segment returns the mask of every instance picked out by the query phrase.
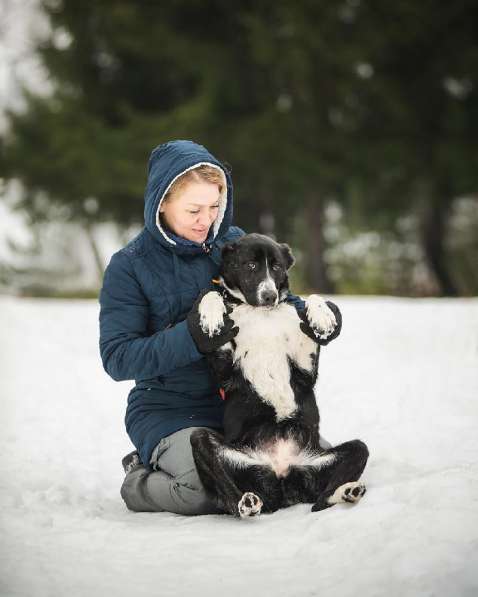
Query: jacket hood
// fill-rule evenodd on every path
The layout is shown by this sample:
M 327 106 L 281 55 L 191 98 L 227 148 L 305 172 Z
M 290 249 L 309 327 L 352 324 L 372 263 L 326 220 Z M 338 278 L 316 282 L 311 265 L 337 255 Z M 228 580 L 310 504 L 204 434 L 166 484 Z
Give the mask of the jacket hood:
M 229 173 L 221 162 L 214 157 L 205 147 L 189 140 L 176 140 L 159 145 L 152 151 L 148 165 L 148 179 L 145 194 L 145 207 L 144 211 L 145 225 L 147 229 L 157 241 L 179 254 L 193 254 L 203 251 L 203 246 L 198 243 L 177 236 L 162 226 L 159 216 L 159 209 L 166 194 L 176 179 L 187 171 L 199 165 L 206 164 L 219 169 L 223 177 L 223 192 L 220 197 L 218 215 L 216 220 L 211 228 L 206 244 L 210 244 L 225 234 L 232 222 L 233 206 L 233 193 L 232 180 Z

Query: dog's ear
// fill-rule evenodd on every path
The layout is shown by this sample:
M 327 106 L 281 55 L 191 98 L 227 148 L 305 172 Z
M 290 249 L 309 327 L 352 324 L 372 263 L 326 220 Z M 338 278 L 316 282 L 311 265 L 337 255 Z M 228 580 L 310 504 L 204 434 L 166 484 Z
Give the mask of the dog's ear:
M 285 262 L 286 268 L 287 270 L 291 268 L 295 263 L 295 259 L 292 253 L 290 247 L 285 243 L 283 243 L 279 245 L 279 246 Z

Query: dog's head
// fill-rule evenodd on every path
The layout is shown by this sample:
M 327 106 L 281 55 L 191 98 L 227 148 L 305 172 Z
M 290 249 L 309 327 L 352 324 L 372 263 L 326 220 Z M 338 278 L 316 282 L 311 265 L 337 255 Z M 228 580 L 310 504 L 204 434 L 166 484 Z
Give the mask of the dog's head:
M 245 235 L 235 242 L 224 246 L 222 252 L 221 276 L 227 289 L 232 295 L 240 300 L 253 306 L 274 307 L 288 295 L 288 271 L 295 262 L 288 244 L 280 244 L 266 236 L 254 233 Z

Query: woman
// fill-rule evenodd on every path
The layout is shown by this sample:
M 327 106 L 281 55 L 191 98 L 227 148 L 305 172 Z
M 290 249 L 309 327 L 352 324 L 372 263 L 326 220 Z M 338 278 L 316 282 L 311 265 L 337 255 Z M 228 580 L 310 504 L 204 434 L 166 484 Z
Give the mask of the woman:
M 218 512 L 217 507 L 207 497 L 197 474 L 188 438 L 196 427 L 222 428 L 223 403 L 208 368 L 204 354 L 230 341 L 238 333 L 229 317 L 221 333 L 211 340 L 198 328 L 191 331 L 187 316 L 201 291 L 213 288 L 212 279 L 218 276 L 222 246 L 245 234 L 240 228 L 232 226 L 233 194 L 231 177 L 226 168 L 202 146 L 190 141 L 178 140 L 160 145 L 151 153 L 145 197 L 145 227 L 137 237 L 113 256 L 106 270 L 100 297 L 100 350 L 104 368 L 117 381 L 134 379 L 136 384 L 129 394 L 125 420 L 127 431 L 137 450 L 123 459 L 126 477 L 120 492 L 128 508 L 137 511 L 167 511 L 184 514 L 202 514 Z M 300 298 L 290 295 L 290 302 L 299 308 L 304 306 Z

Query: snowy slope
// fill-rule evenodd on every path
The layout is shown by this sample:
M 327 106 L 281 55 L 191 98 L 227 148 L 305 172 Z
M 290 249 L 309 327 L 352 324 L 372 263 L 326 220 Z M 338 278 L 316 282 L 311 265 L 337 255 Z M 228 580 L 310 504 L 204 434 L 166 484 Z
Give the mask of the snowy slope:
M 125 509 L 118 492 L 123 477 L 120 458 L 131 448 L 122 423 L 130 382 L 115 383 L 102 371 L 97 348 L 97 304 L 93 301 L 50 301 L 0 297 L 0 326 L 2 337 L 0 365 L 1 475 L 0 596 L 143 596 L 162 595 L 289 596 L 478 595 L 478 434 L 476 430 L 478 387 L 478 300 L 412 300 L 336 297 L 345 317 L 342 337 L 322 351 L 318 391 L 323 435 L 334 444 L 358 437 L 367 442 L 372 456 L 363 476 L 369 491 L 356 507 L 342 505 L 314 514 L 306 504 L 249 520 L 237 520 L 226 516 L 184 517 L 166 513 L 134 514 Z

